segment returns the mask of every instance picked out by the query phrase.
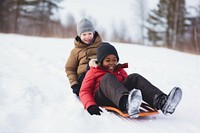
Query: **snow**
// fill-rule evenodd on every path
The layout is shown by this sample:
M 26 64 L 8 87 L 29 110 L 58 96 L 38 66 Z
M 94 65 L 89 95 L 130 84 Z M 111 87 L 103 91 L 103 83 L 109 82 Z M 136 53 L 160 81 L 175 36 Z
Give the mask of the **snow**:
M 136 72 L 142 75 L 167 94 L 174 86 L 180 86 L 183 90 L 183 98 L 176 110 L 174 114 L 170 116 L 166 116 L 161 113 L 159 115 L 132 120 L 128 120 L 120 118 L 115 115 L 104 110 L 101 116 L 90 116 L 81 103 L 72 92 L 65 74 L 64 66 L 68 56 L 73 46 L 73 39 L 42 38 L 38 37 L 31 37 L 12 34 L 0 34 L 0 133 L 78 133 L 82 132 L 89 133 L 109 133 L 113 132 L 118 133 L 131 133 L 135 132 L 140 133 L 179 133 L 197 133 L 200 129 L 199 125 L 200 119 L 200 105 L 198 105 L 200 89 L 200 56 L 183 53 L 163 48 L 146 47 L 137 45 L 123 44 L 112 42 L 116 47 L 120 56 L 120 62 L 129 62 L 128 73 Z

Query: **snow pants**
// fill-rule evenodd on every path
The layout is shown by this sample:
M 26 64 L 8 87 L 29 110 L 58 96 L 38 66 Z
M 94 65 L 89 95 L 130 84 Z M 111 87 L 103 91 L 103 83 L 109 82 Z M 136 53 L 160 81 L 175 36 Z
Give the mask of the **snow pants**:
M 99 87 L 95 94 L 95 100 L 98 105 L 103 106 L 113 106 L 119 108 L 120 106 L 120 99 L 124 96 L 128 96 L 129 92 L 133 89 L 139 89 L 142 93 L 143 101 L 147 102 L 150 106 L 155 107 L 154 104 L 154 99 L 155 95 L 159 95 L 164 94 L 163 92 L 153 85 L 146 79 L 142 76 L 138 74 L 134 73 L 135 74 L 131 74 L 122 82 L 118 81 L 114 74 L 107 73 L 109 74 L 105 74 L 101 80 L 100 83 Z

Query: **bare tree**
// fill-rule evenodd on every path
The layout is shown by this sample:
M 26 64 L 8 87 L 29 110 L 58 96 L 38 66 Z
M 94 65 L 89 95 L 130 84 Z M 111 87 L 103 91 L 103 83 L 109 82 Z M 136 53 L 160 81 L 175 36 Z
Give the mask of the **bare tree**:
M 145 29 L 145 22 L 147 14 L 146 0 L 135 0 L 133 4 L 132 3 L 132 8 L 133 10 L 134 8 L 133 13 L 134 18 L 133 16 L 134 25 L 136 21 L 139 26 L 140 28 L 140 36 L 139 41 L 140 39 L 140 44 L 144 44 L 145 35 L 144 37 Z M 135 30 L 134 28 L 133 30 Z
M 113 24 L 113 29 L 112 27 L 113 30 L 111 36 L 111 41 L 119 42 L 130 43 L 131 43 L 131 40 L 128 34 L 128 32 L 126 24 L 123 20 L 119 23 L 120 26 L 117 25 L 117 26 Z
M 76 23 L 73 15 L 72 14 L 68 14 L 66 18 L 67 18 L 66 27 L 65 29 L 66 33 L 65 31 L 65 36 L 71 38 L 71 37 L 75 37 L 77 33 L 75 32 L 77 32 L 76 29 Z
M 22 34 L 46 36 L 52 36 L 54 31 L 56 31 L 52 28 L 56 26 L 54 25 L 62 24 L 57 20 L 53 19 L 53 15 L 55 15 L 55 11 L 59 9 L 58 2 L 63 1 L 61 0 L 2 0 L 0 4 L 0 18 L 1 16 L 0 25 L 0 31 L 3 32 L 12 32 Z
M 160 37 L 159 39 L 163 40 L 163 45 L 165 45 L 169 48 L 178 49 L 180 49 L 180 46 L 184 37 L 185 26 L 185 16 L 186 12 L 185 7 L 185 0 L 160 0 L 160 2 L 158 5 L 158 10 L 154 10 L 152 11 L 153 15 L 151 14 L 149 15 L 148 22 L 155 27 L 160 27 L 157 29 L 155 29 L 153 33 L 156 34 L 157 38 Z M 152 28 L 151 31 L 148 32 L 152 32 Z

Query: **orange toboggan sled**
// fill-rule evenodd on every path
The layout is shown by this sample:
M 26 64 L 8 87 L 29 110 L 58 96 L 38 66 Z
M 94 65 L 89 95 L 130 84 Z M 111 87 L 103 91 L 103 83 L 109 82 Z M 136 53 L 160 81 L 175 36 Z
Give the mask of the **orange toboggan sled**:
M 146 103 L 143 102 L 141 105 L 140 110 L 139 117 L 149 116 L 159 114 L 158 110 L 155 109 L 151 107 Z M 129 117 L 129 114 L 127 112 L 123 112 L 118 109 L 118 108 L 110 106 L 102 106 L 102 108 L 106 109 L 108 111 L 113 112 L 123 117 Z

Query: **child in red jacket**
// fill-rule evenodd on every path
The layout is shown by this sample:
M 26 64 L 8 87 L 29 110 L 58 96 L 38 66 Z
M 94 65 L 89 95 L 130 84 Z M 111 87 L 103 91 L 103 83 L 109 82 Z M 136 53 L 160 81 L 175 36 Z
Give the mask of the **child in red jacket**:
M 179 103 L 181 99 L 182 95 L 182 90 L 178 87 L 173 88 L 168 95 L 164 93 L 159 89 L 153 85 L 146 79 L 140 75 L 135 73 L 128 75 L 124 69 L 128 67 L 127 63 L 123 64 L 119 64 L 119 57 L 115 47 L 108 43 L 103 42 L 101 46 L 97 49 L 97 57 L 96 66 L 91 66 L 84 79 L 80 91 L 80 98 L 85 108 L 92 115 L 100 115 L 102 111 L 98 106 L 113 106 L 118 108 L 122 111 L 127 111 L 131 117 L 138 117 L 139 112 L 139 108 L 143 100 L 148 103 L 152 107 L 162 111 L 165 114 L 172 114 L 175 110 L 176 107 Z

